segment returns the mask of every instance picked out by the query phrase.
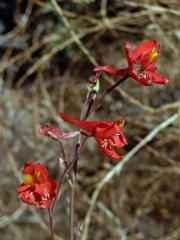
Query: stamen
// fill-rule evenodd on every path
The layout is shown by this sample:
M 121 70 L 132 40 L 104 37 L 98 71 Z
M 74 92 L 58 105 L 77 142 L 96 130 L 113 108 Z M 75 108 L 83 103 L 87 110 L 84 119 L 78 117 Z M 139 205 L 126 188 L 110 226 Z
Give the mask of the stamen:
M 158 53 L 156 49 L 157 48 L 153 48 L 149 56 L 149 61 L 151 62 L 157 57 Z
M 100 142 L 101 146 L 105 149 L 108 147 L 108 143 L 109 144 L 107 139 L 101 139 Z

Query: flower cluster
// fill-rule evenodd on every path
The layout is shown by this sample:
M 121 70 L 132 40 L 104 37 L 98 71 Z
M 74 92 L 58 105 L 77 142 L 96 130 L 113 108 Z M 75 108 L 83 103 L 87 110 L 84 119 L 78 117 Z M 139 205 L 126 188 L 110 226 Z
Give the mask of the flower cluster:
M 53 199 L 56 195 L 57 191 L 57 185 L 56 181 L 52 179 L 48 179 L 48 173 L 47 169 L 43 164 L 39 163 L 28 162 L 24 164 L 24 167 L 22 171 L 23 178 L 23 182 L 17 189 L 18 195 L 21 200 L 25 203 L 30 205 L 37 206 L 41 209 L 43 209 L 48 208 L 51 204 Z
M 81 115 L 84 113 L 84 106 L 87 112 L 83 115 L 85 120 L 91 113 L 96 111 L 98 104 L 93 106 L 93 112 L 91 108 L 99 91 L 100 86 L 99 81 L 100 72 L 102 71 L 113 74 L 123 76 L 123 77 L 103 93 L 100 99 L 100 104 L 106 94 L 110 92 L 121 83 L 129 77 L 132 78 L 141 84 L 147 86 L 154 84 L 152 83 L 161 84 L 166 84 L 170 81 L 165 77 L 160 75 L 157 71 L 156 62 L 160 49 L 160 45 L 156 40 L 151 40 L 137 46 L 134 50 L 131 50 L 131 44 L 127 41 L 124 47 L 127 61 L 128 63 L 128 67 L 124 69 L 117 69 L 113 67 L 105 65 L 106 66 L 98 66 L 93 69 L 97 75 L 90 80 L 90 87 L 88 91 Z M 40 135 L 51 138 L 56 140 L 61 139 L 70 139 L 80 135 L 75 154 L 75 155 L 70 165 L 70 167 L 65 169 L 64 176 L 72 170 L 77 163 L 79 155 L 78 149 L 82 147 L 83 138 L 82 135 L 89 137 L 94 137 L 100 150 L 105 156 L 116 159 L 122 159 L 116 149 L 124 147 L 127 143 L 125 136 L 122 130 L 124 123 L 123 119 L 108 121 L 93 121 L 81 120 L 68 116 L 63 113 L 60 113 L 60 117 L 65 121 L 79 127 L 79 131 L 66 132 L 60 129 L 47 124 L 43 125 L 40 131 Z M 23 178 L 23 182 L 17 189 L 18 194 L 20 199 L 27 204 L 40 207 L 40 209 L 49 208 L 60 189 L 60 183 L 57 190 L 57 181 L 48 178 L 48 172 L 46 168 L 43 164 L 29 162 L 24 164 L 24 167 L 22 171 Z M 61 153 L 66 157 L 64 148 Z M 98 101 L 94 103 L 99 103 Z

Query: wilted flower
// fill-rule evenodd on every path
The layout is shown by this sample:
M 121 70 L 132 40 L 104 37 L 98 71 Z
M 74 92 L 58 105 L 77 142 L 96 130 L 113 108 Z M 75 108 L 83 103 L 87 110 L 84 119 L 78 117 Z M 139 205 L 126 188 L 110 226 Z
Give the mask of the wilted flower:
M 144 43 L 143 43 L 138 46 L 132 51 L 131 50 L 131 44 L 128 42 L 125 43 L 125 52 L 128 64 L 128 67 L 125 69 L 117 69 L 113 67 L 107 66 L 98 66 L 93 70 L 96 71 L 104 71 L 112 74 L 119 75 L 123 75 L 127 74 L 134 79 L 143 85 L 152 85 L 153 83 L 162 84 L 167 84 L 169 81 L 166 77 L 162 76 L 156 72 L 157 68 L 156 67 L 156 63 L 157 57 L 159 54 L 160 49 L 160 45 L 157 41 L 153 40 L 150 40 Z
M 120 159 L 121 157 L 114 149 L 118 148 L 122 148 L 123 146 L 127 144 L 126 139 L 121 129 L 124 125 L 124 121 L 123 120 L 109 121 L 97 121 L 93 122 L 75 119 L 68 116 L 63 113 L 60 113 L 60 117 L 65 121 L 69 122 L 75 125 L 76 125 L 86 131 L 91 133 L 94 137 L 95 138 L 98 145 L 103 154 L 109 157 L 117 159 Z
M 21 200 L 25 203 L 31 205 L 40 207 L 42 209 L 46 208 L 50 206 L 54 197 L 56 196 L 57 190 L 57 183 L 56 181 L 52 179 L 48 179 L 48 172 L 46 168 L 43 164 L 39 163 L 36 163 L 28 162 L 24 164 L 24 167 L 22 171 L 23 178 L 23 182 L 17 189 L 18 195 Z
M 77 131 L 71 132 L 67 132 L 63 131 L 60 129 L 47 124 L 44 124 L 40 130 L 40 132 L 39 130 L 40 135 L 53 138 L 54 139 L 64 138 L 65 139 L 72 138 L 79 134 L 79 132 Z

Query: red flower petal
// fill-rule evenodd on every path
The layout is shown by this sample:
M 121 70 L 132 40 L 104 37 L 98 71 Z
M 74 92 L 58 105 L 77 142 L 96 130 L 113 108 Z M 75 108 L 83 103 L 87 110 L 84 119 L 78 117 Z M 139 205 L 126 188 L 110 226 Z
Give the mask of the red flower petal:
M 112 151 L 108 153 L 109 157 L 110 157 L 114 159 L 121 159 L 122 158 L 116 151 L 112 150 Z
M 115 124 L 117 121 L 113 120 L 115 121 L 88 121 L 76 119 L 64 114 L 65 113 L 60 113 L 59 115 L 64 121 L 69 122 L 85 130 L 85 131 L 92 132 L 93 132 L 96 127 L 105 128 L 109 127 Z
M 121 148 L 125 146 L 126 144 L 127 146 L 127 142 L 125 137 L 123 133 L 121 133 L 123 132 L 119 133 L 115 135 L 114 134 L 113 140 L 116 148 Z
M 22 171 L 23 174 L 29 174 L 33 173 L 36 168 L 36 163 L 32 162 L 25 162 L 24 165 L 24 167 Z
M 95 136 L 99 138 L 100 136 L 100 138 L 104 137 L 105 138 L 109 138 L 117 134 L 121 134 L 122 132 L 120 128 L 121 127 L 118 127 L 119 122 L 124 123 L 124 121 L 119 120 L 117 121 L 113 121 L 109 122 L 108 121 L 106 125 L 102 125 L 102 121 L 101 123 L 100 121 L 94 133 Z
M 37 203 L 36 198 L 33 192 L 27 191 L 24 192 L 20 194 L 22 195 L 18 196 L 21 198 L 21 201 L 29 205 L 37 206 L 38 205 L 38 201 Z
M 16 188 L 18 189 L 16 189 L 18 193 L 20 193 L 31 189 L 31 185 L 25 185 L 24 183 L 22 184 L 18 187 Z
M 63 113 L 61 113 L 59 114 L 62 119 L 67 122 L 69 122 L 85 130 L 85 131 L 92 132 L 96 127 L 98 122 L 90 122 L 82 120 L 79 120 L 66 115 Z
M 56 181 L 53 179 L 49 179 L 48 181 L 50 188 L 50 194 L 53 199 L 56 195 L 57 193 L 57 181 Z
M 116 159 L 121 159 L 121 156 L 114 150 L 106 148 L 108 149 L 106 149 L 105 150 L 99 142 L 97 142 L 100 149 L 103 154 L 108 157 Z
M 132 70 L 130 74 L 131 77 L 135 80 L 141 84 L 145 86 L 149 86 L 153 84 L 152 75 L 148 73 L 150 73 L 150 71 L 146 71 L 141 73 L 139 73 L 134 70 Z
M 49 198 L 54 198 L 57 192 L 57 182 L 55 180 L 51 179 L 47 180 L 45 183 L 41 184 L 36 184 L 36 190 L 35 190 L 39 195 L 48 197 Z
M 153 48 L 155 48 L 159 54 L 160 46 L 160 44 L 155 40 L 150 40 L 145 42 L 141 44 L 140 44 L 133 50 L 132 55 L 134 59 L 137 59 L 140 55 L 144 54 L 142 55 L 147 55 L 151 53 Z
M 37 183 L 41 183 L 47 180 L 48 176 L 48 171 L 46 167 L 42 164 L 40 163 L 26 162 L 24 165 L 24 167 L 22 172 L 23 176 L 31 176 L 32 180 L 32 184 Z
M 139 77 L 137 81 L 139 81 L 141 84 L 146 85 L 152 85 L 153 83 L 160 84 L 167 84 L 169 81 L 166 77 L 162 76 L 159 74 L 155 72 L 151 71 L 144 71 L 143 75 L 140 75 L 139 73 Z
M 39 202 L 39 206 L 41 210 L 48 208 L 52 203 L 52 199 L 47 199 L 49 200 L 41 200 L 41 202 Z
M 126 57 L 129 65 L 131 65 L 133 60 L 132 57 L 131 50 L 130 52 L 131 48 L 131 44 L 129 42 L 125 42 L 124 46 L 125 50 Z
M 117 75 L 121 76 L 126 74 L 128 72 L 127 69 L 117 69 L 113 67 L 109 66 L 98 66 L 94 68 L 93 71 L 102 71 Z
M 153 73 L 153 82 L 159 84 L 168 84 L 169 83 L 169 79 L 168 79 L 165 77 L 157 73 Z

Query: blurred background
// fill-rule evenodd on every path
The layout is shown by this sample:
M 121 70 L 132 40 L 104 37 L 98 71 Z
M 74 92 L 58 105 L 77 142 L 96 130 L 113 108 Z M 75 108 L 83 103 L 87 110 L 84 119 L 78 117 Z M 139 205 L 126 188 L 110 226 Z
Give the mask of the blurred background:
M 151 39 L 155 39 L 161 43 L 161 50 L 158 62 L 158 71 L 170 79 L 170 83 L 166 86 L 155 85 L 151 87 L 144 87 L 132 80 L 127 81 L 113 93 L 106 97 L 102 108 L 94 115 L 94 119 L 112 120 L 123 117 L 127 119 L 124 130 L 129 144 L 120 152 L 123 156 L 132 149 L 151 131 L 159 124 L 174 114 L 180 112 L 180 69 L 179 51 L 180 41 L 180 2 L 176 0 L 138 0 L 134 1 L 118 0 L 61 0 L 57 2 L 53 0 L 0 0 L 0 143 L 0 177 L 0 240 L 29 240 L 34 239 L 43 240 L 48 239 L 48 219 L 46 211 L 40 211 L 32 207 L 24 206 L 17 197 L 16 188 L 20 181 L 20 171 L 25 161 L 39 161 L 44 163 L 50 171 L 50 177 L 56 178 L 58 174 L 57 160 L 60 155 L 58 143 L 40 137 L 38 133 L 41 124 L 48 122 L 60 127 L 65 130 L 74 130 L 73 126 L 62 122 L 58 117 L 58 112 L 64 112 L 78 119 L 87 89 L 87 83 L 95 64 L 110 65 L 121 68 L 127 65 L 124 55 L 123 45 L 126 40 L 130 41 L 134 47 L 141 42 Z M 180 240 L 180 120 L 177 120 L 154 137 L 152 141 L 135 154 L 124 167 L 122 173 L 115 176 L 105 185 L 100 193 L 93 212 L 89 228 L 88 240 L 155 240 Z M 77 179 L 76 212 L 76 225 L 79 232 L 83 229 L 83 223 L 90 205 L 90 200 L 97 184 L 118 162 L 103 156 L 99 151 L 94 140 L 87 143 L 80 160 Z M 63 193 L 58 203 L 55 214 L 57 239 L 68 239 L 69 233 L 69 188 L 66 183 L 62 189 Z M 101 91 L 111 85 L 116 77 L 103 75 L 101 79 Z M 74 147 L 73 142 L 64 142 L 70 156 Z

